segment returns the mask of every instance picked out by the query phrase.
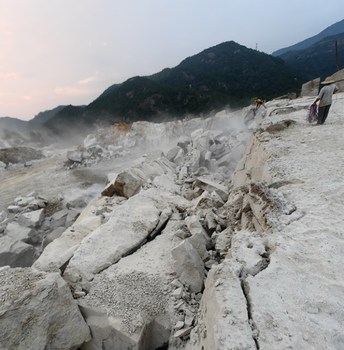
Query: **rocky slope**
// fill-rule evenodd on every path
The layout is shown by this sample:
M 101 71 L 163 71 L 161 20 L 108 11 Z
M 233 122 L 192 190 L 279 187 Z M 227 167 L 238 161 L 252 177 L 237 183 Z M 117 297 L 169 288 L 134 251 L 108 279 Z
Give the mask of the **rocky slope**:
M 68 155 L 68 160 L 60 174 L 95 168 L 111 171 L 103 164 L 116 164 L 139 148 L 136 157 L 149 149 L 153 149 L 128 167 L 125 162 L 108 178 L 112 180 L 99 196 L 91 201 L 76 220 L 45 248 L 31 268 L 0 268 L 0 309 L 0 348 L 9 349 L 108 349 L 198 349 L 343 349 L 344 299 L 341 254 L 344 250 L 343 239 L 343 148 L 342 139 L 344 94 L 336 94 L 328 120 L 323 126 L 310 125 L 305 120 L 308 108 L 315 97 L 292 100 L 277 100 L 269 102 L 255 114 L 250 107 L 234 114 L 219 113 L 213 118 L 163 124 L 135 123 L 128 132 L 117 134 L 114 128 L 87 137 L 83 146 Z M 42 314 L 36 299 L 44 301 L 46 327 L 42 327 Z M 23 224 L 22 214 L 10 217 L 12 223 Z M 13 327 L 17 335 L 7 336 Z M 64 311 L 68 299 L 70 313 Z M 67 326 L 68 336 L 61 338 Z M 0 240 L 10 239 L 6 233 Z

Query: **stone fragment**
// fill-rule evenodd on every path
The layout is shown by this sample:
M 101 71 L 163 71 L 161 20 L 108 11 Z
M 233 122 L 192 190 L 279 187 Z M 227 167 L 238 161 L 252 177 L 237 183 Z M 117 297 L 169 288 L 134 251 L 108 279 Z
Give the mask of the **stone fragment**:
M 184 157 L 185 153 L 183 149 L 179 147 L 179 152 L 177 154 L 174 158 L 173 162 L 177 165 L 179 165 L 183 163 L 184 159 Z
M 318 79 L 314 79 L 308 82 L 303 84 L 301 88 L 301 95 L 302 97 L 311 96 L 316 97 L 318 94 L 320 83 L 320 78 L 316 78 Z
M 66 218 L 65 227 L 70 227 L 76 220 L 79 217 L 80 213 L 79 211 L 73 208 L 72 208 L 68 210 L 68 213 Z
M 212 180 L 205 177 L 198 177 L 195 183 L 195 186 L 199 187 L 206 191 L 211 192 L 215 191 L 221 198 L 224 202 L 227 201 L 229 193 L 228 188 L 229 187 L 220 184 Z
M 42 250 L 43 251 L 47 245 L 54 241 L 54 240 L 58 238 L 62 235 L 65 230 L 65 228 L 63 227 L 59 227 L 57 228 L 51 232 L 43 239 L 41 248 Z
M 5 230 L 5 235 L 12 238 L 17 241 L 21 241 L 27 243 L 32 243 L 32 239 L 35 235 L 35 233 L 33 229 L 28 227 L 25 227 L 20 225 L 16 222 L 12 222 L 7 225 L 7 226 Z
M 172 287 L 181 288 L 183 288 L 183 284 L 177 279 L 176 279 L 172 281 L 171 284 Z
M 23 226 L 34 228 L 38 228 L 42 223 L 44 219 L 45 215 L 44 213 L 44 209 L 39 209 L 41 210 L 37 210 L 30 212 L 21 214 L 18 218 L 18 222 Z
M 191 331 L 193 327 L 189 327 L 181 329 L 174 333 L 173 337 L 176 338 L 180 338 L 185 336 L 189 334 Z
M 15 205 L 9 205 L 7 209 L 9 213 L 18 213 L 24 210 L 22 209 L 24 208 L 19 207 L 21 206 Z
M 207 241 L 206 237 L 203 232 L 199 231 L 197 232 L 187 239 L 189 243 L 193 246 L 198 253 L 200 257 L 203 257 L 206 251 L 206 247 Z
M 191 142 L 190 138 L 188 136 L 182 135 L 181 137 L 180 135 L 179 141 L 178 139 L 177 146 L 178 146 L 183 149 L 186 154 L 187 152 L 187 147 Z
M 70 161 L 74 162 L 81 163 L 83 159 L 83 152 L 79 151 L 68 151 L 67 153 L 67 157 Z
M 167 151 L 166 157 L 169 161 L 173 162 L 175 158 L 181 149 L 179 146 L 177 146 L 173 148 L 168 152 Z
M 0 237 L 0 266 L 5 266 L 7 265 L 11 267 L 28 267 L 32 265 L 35 259 L 35 250 L 33 246 L 17 240 L 7 236 L 2 236 L 4 237 Z
M 181 329 L 182 328 L 183 328 L 185 323 L 183 321 L 179 321 L 175 324 L 174 328 L 176 331 Z
M 69 212 L 66 208 L 55 213 L 51 216 L 51 220 L 50 223 L 51 229 L 54 229 L 58 227 L 64 227 L 66 224 L 67 217 Z
M 179 288 L 178 288 L 170 294 L 172 295 L 170 296 L 176 297 L 174 298 L 180 299 L 182 297 L 183 293 L 183 288 L 181 287 Z
M 0 305 L 0 319 L 0 349 L 32 349 L 39 350 L 52 349 L 67 350 L 77 348 L 90 338 L 90 332 L 66 283 L 58 273 L 50 274 L 35 272 L 28 268 L 21 268 L 11 269 L 7 267 L 0 269 L 0 293 L 3 299 Z
M 178 275 L 181 282 L 185 284 L 189 284 L 191 292 L 197 293 L 201 291 L 203 287 L 203 283 L 205 275 L 204 270 L 204 264 L 202 260 L 197 252 L 190 243 L 186 240 L 181 243 L 177 246 L 171 251 L 174 261 L 175 269 Z

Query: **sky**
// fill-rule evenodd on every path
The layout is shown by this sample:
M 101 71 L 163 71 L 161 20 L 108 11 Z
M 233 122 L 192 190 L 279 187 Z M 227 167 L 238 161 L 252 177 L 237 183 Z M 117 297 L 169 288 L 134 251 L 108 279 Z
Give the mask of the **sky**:
M 29 120 L 40 112 L 62 105 L 88 105 L 110 86 L 124 81 L 134 76 L 146 76 L 177 65 L 186 58 L 218 44 L 232 40 L 244 46 L 270 54 L 278 49 L 290 46 L 311 37 L 344 18 L 344 0 L 291 0 L 287 1 L 273 0 L 249 0 L 124 0 L 0 0 L 0 116 Z

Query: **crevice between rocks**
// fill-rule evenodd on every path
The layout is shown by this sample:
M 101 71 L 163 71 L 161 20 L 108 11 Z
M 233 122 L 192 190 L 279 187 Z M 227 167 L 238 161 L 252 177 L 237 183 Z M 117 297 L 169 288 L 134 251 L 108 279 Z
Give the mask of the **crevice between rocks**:
M 259 337 L 259 331 L 256 323 L 254 322 L 252 312 L 252 305 L 250 295 L 250 288 L 246 280 L 247 274 L 244 267 L 239 276 L 241 283 L 241 288 L 244 296 L 246 300 L 248 320 L 250 326 L 252 330 L 252 337 L 255 343 L 257 350 L 260 350 Z M 260 270 L 253 276 L 256 276 L 268 267 L 270 263 L 270 258 L 271 250 L 267 245 L 265 248 L 266 252 L 261 255 L 262 259 L 262 263 L 260 265 Z

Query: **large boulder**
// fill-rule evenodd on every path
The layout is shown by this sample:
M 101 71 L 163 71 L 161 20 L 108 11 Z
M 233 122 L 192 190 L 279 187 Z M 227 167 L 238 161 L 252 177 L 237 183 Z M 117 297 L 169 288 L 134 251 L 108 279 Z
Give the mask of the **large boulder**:
M 314 79 L 308 82 L 303 84 L 301 90 L 301 96 L 304 97 L 308 96 L 312 96 L 316 97 L 318 94 L 320 83 L 320 78 L 316 78 L 318 79 Z
M 10 163 L 14 164 L 19 163 L 25 163 L 32 160 L 40 159 L 45 158 L 43 152 L 40 150 L 35 149 L 30 147 L 12 147 L 14 148 L 10 148 L 0 149 L 0 161 L 1 161 L 7 165 Z
M 18 222 L 23 226 L 29 227 L 32 228 L 37 228 L 41 225 L 43 221 L 45 216 L 44 211 L 44 209 L 40 209 L 30 212 L 21 214 L 18 219 Z
M 17 241 L 21 241 L 27 243 L 32 243 L 32 238 L 36 235 L 35 231 L 31 228 L 22 226 L 20 225 L 16 222 L 12 222 L 7 225 L 7 226 L 5 230 L 5 235 L 12 238 Z
M 170 283 L 173 279 L 173 263 L 170 251 L 173 247 L 180 243 L 181 239 L 173 234 L 184 224 L 180 221 L 171 219 L 162 233 L 153 240 L 131 255 L 123 258 L 116 264 L 97 274 L 91 283 L 89 293 L 85 296 L 78 299 L 79 306 L 91 330 L 93 336 L 91 341 L 82 346 L 82 350 L 95 350 L 102 349 L 106 350 L 131 348 L 136 349 L 158 349 L 169 341 L 171 323 L 170 304 Z M 103 297 L 99 299 L 100 293 Z
M 122 196 L 126 198 L 129 198 L 137 194 L 141 189 L 144 184 L 148 181 L 152 181 L 157 176 L 163 175 L 168 173 L 173 174 L 174 172 L 175 165 L 167 160 L 168 159 L 160 158 L 158 160 L 152 161 L 147 160 L 147 161 L 137 166 L 132 167 L 119 173 L 114 182 L 113 182 L 102 191 L 102 195 L 110 197 L 114 195 Z
M 195 293 L 199 293 L 203 289 L 205 276 L 205 271 L 204 264 L 196 249 L 193 246 L 188 240 L 185 240 L 182 242 L 171 251 L 174 261 L 174 266 L 180 280 L 184 284 L 188 284 L 191 292 Z
M 201 302 L 200 311 L 199 327 L 194 329 L 191 333 L 191 339 L 188 350 L 194 350 L 205 349 L 209 350 L 224 349 L 257 349 L 254 338 L 257 335 L 252 331 L 249 316 L 247 303 L 240 278 L 241 265 L 233 260 L 226 259 L 222 264 L 215 266 L 210 270 L 205 284 L 205 288 Z
M 146 191 L 142 191 L 137 195 L 131 198 L 122 205 L 117 207 L 111 214 L 107 222 L 102 225 L 88 236 L 82 243 L 75 252 L 66 269 L 64 276 L 71 284 L 83 280 L 89 281 L 93 279 L 94 275 L 115 263 L 125 256 L 139 248 L 148 238 L 153 232 L 159 224 L 162 213 L 168 207 L 167 203 L 163 200 L 156 189 L 151 189 Z
M 35 248 L 31 245 L 30 245 L 8 236 L 0 237 L 0 266 L 5 266 L 7 265 L 11 267 L 30 267 L 33 263 L 35 259 Z
M 74 349 L 90 339 L 90 332 L 66 283 L 58 273 L 51 274 L 34 272 L 28 268 L 20 268 L 12 269 L 4 266 L 0 271 L 0 293 L 2 301 L 0 305 L 0 348 L 4 349 L 61 350 L 67 350 Z

